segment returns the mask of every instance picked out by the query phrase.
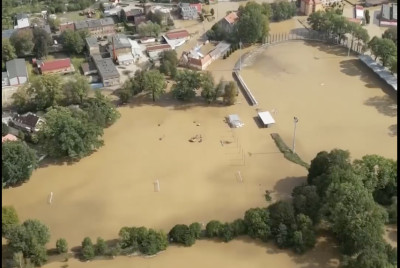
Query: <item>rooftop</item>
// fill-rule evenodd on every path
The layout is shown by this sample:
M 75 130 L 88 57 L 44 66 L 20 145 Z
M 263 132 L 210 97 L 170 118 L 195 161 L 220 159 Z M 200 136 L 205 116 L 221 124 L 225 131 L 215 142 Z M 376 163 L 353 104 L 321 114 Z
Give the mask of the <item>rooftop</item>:
M 225 17 L 224 19 L 230 24 L 234 24 L 239 18 L 236 12 L 232 12 L 230 13 L 226 16 Z
M 130 48 L 131 48 L 131 44 L 129 41 L 129 40 L 126 35 L 122 34 L 116 34 L 116 35 L 109 37 L 109 40 L 111 48 L 112 48 L 112 41 L 114 41 L 114 45 L 115 49 Z
M 120 77 L 120 75 L 113 62 L 111 59 L 112 58 L 102 58 L 104 59 L 99 59 L 95 60 L 95 64 L 97 68 L 100 75 L 103 79 L 107 79 Z
M 25 61 L 24 59 L 13 59 L 13 60 L 6 62 L 6 67 L 8 75 L 9 78 L 11 79 L 15 77 L 26 77 L 28 76 Z
M 68 68 L 71 66 L 71 62 L 70 58 L 66 58 L 64 59 L 59 59 L 50 61 L 46 61 L 41 64 L 40 67 L 41 71 L 50 71 L 64 68 Z
M 162 50 L 171 49 L 171 46 L 168 44 L 159 44 L 161 45 L 147 46 L 146 50 L 149 52 L 151 51 Z
M 98 47 L 99 45 L 96 37 L 88 37 L 85 39 L 88 46 L 91 47 Z
M 96 19 L 92 20 L 80 21 L 75 22 L 75 28 L 78 30 L 88 28 L 95 28 L 103 26 L 114 25 L 114 22 L 112 18 L 103 18 L 101 19 Z
M 36 115 L 30 112 L 26 113 L 28 114 L 21 115 L 17 114 L 13 116 L 12 120 L 26 125 L 32 128 L 34 128 L 38 122 L 40 118 Z
M 164 35 L 169 39 L 171 40 L 176 39 L 180 39 L 184 38 L 189 37 L 189 32 L 186 30 L 182 30 L 173 32 L 168 32 Z

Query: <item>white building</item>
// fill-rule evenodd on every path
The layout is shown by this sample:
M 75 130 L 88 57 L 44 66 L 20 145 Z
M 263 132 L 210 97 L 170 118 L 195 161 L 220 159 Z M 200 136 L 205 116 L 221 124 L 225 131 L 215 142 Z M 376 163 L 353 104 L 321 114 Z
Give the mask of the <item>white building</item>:
M 17 29 L 29 27 L 30 25 L 28 16 L 25 14 L 17 14 L 16 16 L 14 29 Z
M 13 86 L 20 85 L 26 83 L 28 80 L 28 74 L 26 65 L 24 59 L 13 59 L 13 60 L 6 62 L 7 75 L 8 79 L 8 85 Z M 6 80 L 4 79 L 4 75 L 2 75 L 3 77 L 3 83 L 1 84 L 5 84 Z

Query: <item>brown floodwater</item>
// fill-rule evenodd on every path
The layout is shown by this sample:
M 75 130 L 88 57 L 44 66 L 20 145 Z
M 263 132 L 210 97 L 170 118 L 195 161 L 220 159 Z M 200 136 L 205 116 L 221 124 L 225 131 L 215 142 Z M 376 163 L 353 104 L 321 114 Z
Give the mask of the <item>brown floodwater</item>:
M 29 218 L 38 219 L 50 227 L 52 236 L 48 247 L 53 248 L 57 239 L 64 236 L 71 247 L 79 246 L 84 237 L 114 239 L 122 226 L 145 226 L 167 231 L 176 223 L 207 222 L 213 219 L 228 221 L 241 217 L 248 208 L 267 205 L 262 194 L 270 189 L 274 200 L 289 197 L 293 187 L 305 182 L 306 169 L 284 159 L 269 135 L 277 131 L 290 146 L 293 132 L 293 116 L 299 116 L 296 137 L 296 150 L 304 160 L 309 161 L 320 151 L 337 147 L 349 150 L 355 158 L 372 152 L 396 159 L 397 103 L 385 93 L 385 86 L 354 59 L 338 56 L 329 47 L 293 42 L 270 47 L 244 63 L 243 76 L 259 102 L 258 107 L 249 106 L 241 93 L 235 105 L 227 107 L 218 104 L 209 106 L 200 101 L 189 104 L 178 104 L 170 99 L 170 94 L 153 104 L 148 96 L 134 101 L 129 106 L 120 108 L 121 118 L 104 132 L 105 145 L 93 154 L 72 165 L 54 164 L 35 170 L 30 181 L 18 188 L 3 190 L 2 205 L 14 205 L 22 221 Z M 191 249 L 173 246 L 155 258 L 119 257 L 114 260 L 85 263 L 70 259 L 68 263 L 70 267 L 168 267 L 172 266 L 221 267 L 338 267 L 338 254 L 332 243 L 321 238 L 316 248 L 302 256 L 279 250 L 271 244 L 261 244 L 245 239 L 238 239 L 226 244 L 200 240 Z M 217 60 L 209 68 L 217 79 L 232 80 L 231 70 L 238 58 L 253 48 L 235 52 L 226 60 Z M 277 124 L 269 129 L 260 129 L 256 123 L 257 109 L 268 110 L 274 108 L 278 111 L 275 117 Z M 237 113 L 245 124 L 243 128 L 231 130 L 224 121 L 226 115 Z M 271 31 L 280 32 L 297 26 L 297 21 L 271 24 Z M 196 135 L 202 135 L 202 143 L 192 143 L 187 140 Z M 155 192 L 153 182 L 158 179 L 160 183 L 160 192 Z M 53 262 L 44 267 L 60 267 L 66 263 Z M 47 204 L 50 192 L 54 193 L 52 204 Z

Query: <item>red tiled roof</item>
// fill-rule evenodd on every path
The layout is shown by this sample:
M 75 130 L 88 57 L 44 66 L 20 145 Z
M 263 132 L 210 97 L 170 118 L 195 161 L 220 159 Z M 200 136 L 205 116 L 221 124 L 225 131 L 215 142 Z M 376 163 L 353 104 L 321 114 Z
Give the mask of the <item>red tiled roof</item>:
M 62 59 L 50 61 L 43 62 L 41 66 L 40 67 L 42 71 L 50 71 L 59 69 L 68 68 L 71 66 L 71 60 L 68 58 L 64 59 Z
M 6 136 L 2 137 L 2 143 L 6 141 L 17 141 L 18 139 L 17 137 L 12 134 L 7 134 Z
M 171 46 L 168 44 L 160 44 L 162 45 L 147 46 L 146 50 L 148 51 L 163 50 L 167 49 L 171 49 Z
M 232 12 L 226 16 L 225 19 L 229 24 L 233 24 L 240 18 L 238 17 L 236 12 Z
M 197 4 L 192 3 L 192 4 L 189 5 L 192 6 L 196 7 L 197 10 L 200 14 L 202 10 L 202 6 L 201 3 L 195 3 Z
M 68 29 L 73 30 L 75 30 L 75 24 L 72 22 L 67 22 L 69 23 L 60 24 L 59 29 L 62 32 Z
M 164 35 L 166 35 L 168 39 L 172 40 L 175 39 L 179 39 L 184 38 L 189 36 L 189 32 L 186 30 L 181 30 L 179 31 L 173 32 L 169 32 Z

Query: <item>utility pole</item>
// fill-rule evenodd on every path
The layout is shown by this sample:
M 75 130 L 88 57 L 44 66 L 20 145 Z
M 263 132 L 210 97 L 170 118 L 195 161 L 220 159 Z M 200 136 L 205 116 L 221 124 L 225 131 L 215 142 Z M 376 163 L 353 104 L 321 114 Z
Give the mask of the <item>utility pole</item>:
M 296 127 L 298 122 L 298 118 L 296 117 L 294 117 L 294 130 L 293 141 L 292 150 L 294 154 L 295 152 L 295 141 L 296 131 Z

